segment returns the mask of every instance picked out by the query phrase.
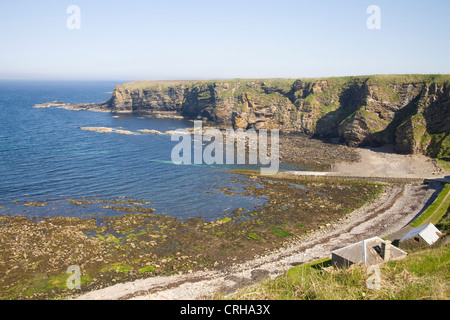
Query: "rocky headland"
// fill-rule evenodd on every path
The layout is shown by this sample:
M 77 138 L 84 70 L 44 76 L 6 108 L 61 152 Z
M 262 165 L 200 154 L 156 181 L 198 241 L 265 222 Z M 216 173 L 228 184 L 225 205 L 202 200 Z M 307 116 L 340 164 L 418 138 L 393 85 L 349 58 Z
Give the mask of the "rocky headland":
M 406 154 L 422 154 L 437 158 L 450 157 L 450 75 L 378 75 L 374 76 L 340 77 L 312 79 L 247 79 L 196 81 L 138 81 L 116 86 L 110 99 L 101 103 L 78 104 L 66 105 L 62 107 L 73 110 L 90 110 L 119 113 L 130 112 L 142 112 L 159 114 L 190 119 L 202 119 L 220 126 L 247 129 L 279 129 L 285 133 L 300 133 L 334 142 L 338 142 L 357 147 L 379 147 L 393 144 L 395 152 Z

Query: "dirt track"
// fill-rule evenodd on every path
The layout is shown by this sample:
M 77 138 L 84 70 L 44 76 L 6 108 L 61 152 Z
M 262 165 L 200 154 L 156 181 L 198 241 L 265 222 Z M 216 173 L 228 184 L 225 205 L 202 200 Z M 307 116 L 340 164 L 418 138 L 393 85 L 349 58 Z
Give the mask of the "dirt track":
M 331 251 L 335 249 L 361 240 L 368 237 L 388 235 L 398 230 L 407 224 L 419 213 L 426 203 L 434 194 L 436 186 L 428 187 L 422 184 L 407 184 L 387 187 L 386 191 L 375 201 L 349 214 L 346 219 L 337 224 L 332 225 L 309 236 L 292 243 L 289 247 L 274 253 L 222 271 L 201 272 L 192 274 L 166 277 L 155 277 L 117 285 L 81 295 L 78 299 L 198 299 L 212 297 L 216 292 L 231 293 L 244 285 L 250 284 L 263 278 L 276 277 L 292 266 L 331 256 Z

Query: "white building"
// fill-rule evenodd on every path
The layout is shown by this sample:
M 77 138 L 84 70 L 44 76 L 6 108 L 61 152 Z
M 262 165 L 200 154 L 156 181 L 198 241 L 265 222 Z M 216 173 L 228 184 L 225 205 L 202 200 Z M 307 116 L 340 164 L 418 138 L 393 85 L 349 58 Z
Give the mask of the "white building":
M 409 231 L 404 237 L 400 239 L 400 245 L 404 244 L 407 242 L 413 244 L 421 245 L 426 244 L 431 245 L 436 242 L 439 238 L 443 236 L 443 235 L 432 223 L 428 223 L 428 224 L 415 228 Z

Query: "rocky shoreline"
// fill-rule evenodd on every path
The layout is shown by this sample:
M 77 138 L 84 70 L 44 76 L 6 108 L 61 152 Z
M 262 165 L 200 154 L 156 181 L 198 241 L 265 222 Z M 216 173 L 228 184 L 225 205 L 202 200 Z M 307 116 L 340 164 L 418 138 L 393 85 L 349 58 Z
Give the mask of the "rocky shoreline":
M 115 284 L 153 276 L 186 274 L 224 269 L 283 247 L 291 241 L 316 229 L 320 229 L 333 221 L 337 221 L 383 190 L 383 184 L 365 183 L 348 183 L 344 181 L 298 180 L 279 180 L 275 178 L 255 177 L 249 180 L 245 192 L 254 196 L 267 198 L 267 204 L 250 210 L 243 208 L 210 222 L 194 218 L 184 221 L 154 213 L 150 208 L 135 200 L 123 200 L 104 204 L 105 208 L 125 212 L 121 215 L 87 218 L 77 218 L 59 217 L 32 219 L 19 216 L 0 215 L 0 241 L 3 245 L 0 249 L 0 298 L 5 299 L 50 299 L 63 298 L 74 293 L 66 288 L 67 277 L 66 270 L 69 265 L 78 265 L 82 273 L 82 292 L 92 291 Z M 89 202 L 73 199 L 70 203 L 74 206 L 90 206 Z M 228 189 L 219 191 L 233 196 L 237 191 Z
M 339 163 L 358 163 L 361 159 L 361 158 L 357 149 L 341 144 L 330 143 L 317 139 L 309 137 L 303 134 L 280 134 L 280 161 L 285 163 L 321 171 L 329 171 L 334 166 Z
M 336 248 L 345 246 L 372 236 L 386 236 L 400 229 L 409 223 L 435 194 L 435 186 L 429 188 L 421 183 L 391 185 L 386 186 L 381 194 L 376 198 L 338 220 L 331 222 L 303 235 L 290 240 L 278 249 L 259 254 L 240 263 L 236 263 L 224 268 L 199 271 L 192 273 L 167 276 L 158 276 L 119 284 L 73 297 L 75 299 L 140 299 L 150 300 L 195 299 L 208 299 L 233 293 L 243 286 L 247 286 L 264 279 L 277 277 L 293 266 L 330 256 L 330 252 Z
M 360 161 L 360 157 L 358 151 L 354 148 L 341 144 L 331 143 L 302 134 L 294 133 L 281 133 L 279 137 L 279 152 L 280 162 L 291 165 L 294 167 L 305 168 L 317 170 L 328 170 L 334 165 L 338 163 L 352 163 Z M 187 134 L 195 134 L 194 128 L 184 128 L 184 131 L 175 130 L 161 131 L 153 129 L 141 129 L 136 132 L 122 129 L 107 127 L 80 127 L 81 130 L 103 133 L 112 133 L 133 135 L 150 134 L 158 135 Z M 221 126 L 214 126 L 214 124 L 208 123 L 202 129 L 203 136 L 207 130 L 212 128 L 216 128 L 220 130 L 226 130 Z M 257 146 L 248 146 L 246 147 L 257 148 Z M 239 136 L 236 132 L 235 139 Z
M 338 141 L 344 144 L 356 147 L 379 147 L 391 144 L 396 152 L 404 154 L 424 154 L 428 156 L 440 158 L 450 157 L 450 107 L 450 77 L 446 75 L 379 75 L 375 76 L 343 77 L 314 79 L 247 79 L 196 81 L 143 81 L 127 83 L 115 87 L 110 99 L 100 103 L 63 104 L 57 107 L 73 110 L 86 110 L 117 113 L 147 113 L 167 117 L 178 117 L 192 120 L 201 119 L 219 126 L 237 129 L 278 129 L 286 133 L 301 133 L 313 137 Z M 50 103 L 41 105 L 47 107 Z

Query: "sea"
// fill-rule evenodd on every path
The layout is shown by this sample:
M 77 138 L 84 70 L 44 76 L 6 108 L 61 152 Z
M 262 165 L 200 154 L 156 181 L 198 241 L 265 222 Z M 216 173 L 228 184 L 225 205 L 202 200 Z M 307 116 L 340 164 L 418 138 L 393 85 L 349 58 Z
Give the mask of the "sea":
M 162 132 L 184 128 L 192 128 L 194 122 L 182 119 L 157 118 L 139 114 L 119 114 L 88 111 L 73 111 L 55 107 L 34 109 L 34 105 L 52 101 L 62 101 L 66 103 L 95 103 L 105 101 L 110 97 L 115 85 L 122 83 L 117 81 L 0 81 L 0 215 L 18 215 L 32 218 L 58 216 L 71 217 L 86 217 L 123 214 L 127 212 L 105 209 L 104 201 L 128 200 L 133 199 L 141 201 L 139 203 L 155 209 L 154 213 L 184 219 L 200 217 L 206 220 L 214 220 L 227 214 L 238 208 L 251 209 L 264 204 L 267 199 L 243 193 L 250 182 L 248 177 L 236 173 L 230 169 L 256 169 L 250 165 L 229 166 L 223 165 L 192 165 L 174 164 L 171 160 L 171 151 L 178 142 L 172 141 L 170 135 L 157 135 L 150 133 L 135 135 L 86 131 L 80 127 L 107 127 L 135 132 L 145 129 L 154 129 Z M 81 203 L 100 203 L 97 205 L 77 205 L 72 201 L 85 201 Z M 280 171 L 291 167 L 282 165 Z M 233 196 L 225 190 L 233 190 Z

